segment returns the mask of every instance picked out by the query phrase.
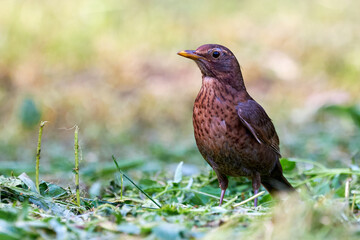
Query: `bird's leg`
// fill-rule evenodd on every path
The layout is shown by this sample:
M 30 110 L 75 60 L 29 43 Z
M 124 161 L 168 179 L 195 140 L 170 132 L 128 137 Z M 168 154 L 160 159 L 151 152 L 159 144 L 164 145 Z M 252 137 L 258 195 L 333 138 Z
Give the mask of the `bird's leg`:
M 219 206 L 223 205 L 222 204 L 225 193 L 228 186 L 228 181 L 227 176 L 223 174 L 218 171 L 218 167 L 216 163 L 212 160 L 212 158 L 208 156 L 206 159 L 210 166 L 212 167 L 216 174 L 218 179 L 219 185 L 221 189 L 220 202 Z
M 257 194 L 260 187 L 261 182 L 261 178 L 259 173 L 256 172 L 252 177 L 252 186 L 254 190 L 254 195 L 256 195 Z M 258 198 L 255 198 L 254 201 L 254 206 L 257 207 L 258 202 Z
M 228 186 L 228 177 L 227 179 L 226 175 L 219 173 L 216 171 L 215 171 L 217 175 L 219 183 L 219 185 L 221 189 L 221 193 L 219 206 L 223 205 L 222 204 L 225 193 Z

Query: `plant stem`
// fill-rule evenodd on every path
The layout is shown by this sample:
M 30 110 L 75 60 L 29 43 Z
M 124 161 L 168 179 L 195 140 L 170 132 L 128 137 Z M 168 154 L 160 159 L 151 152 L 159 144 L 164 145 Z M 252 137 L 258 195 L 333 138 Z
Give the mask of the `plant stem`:
M 112 158 L 116 166 L 118 171 L 128 180 L 140 191 L 154 203 L 157 207 L 161 208 L 161 205 L 160 205 L 151 197 L 142 189 L 136 184 L 124 173 L 123 173 L 119 167 L 117 162 L 114 156 L 112 156 Z
M 225 208 L 232 204 L 233 202 L 237 200 L 238 196 L 236 196 L 230 200 L 223 205 L 222 207 Z
M 167 184 L 164 190 L 158 194 L 154 197 L 155 199 L 166 193 L 168 190 L 169 184 Z
M 74 168 L 75 174 L 75 179 L 76 193 L 76 197 L 77 205 L 80 206 L 80 199 L 79 182 L 79 151 L 78 136 L 79 128 L 76 124 L 75 128 L 74 141 L 75 160 L 75 170 Z
M 121 173 L 121 198 L 120 198 L 122 201 L 123 197 L 123 176 Z
M 39 164 L 40 160 L 41 146 L 42 133 L 44 125 L 45 125 L 46 121 L 41 121 L 40 124 L 38 139 L 37 149 L 36 156 L 36 188 L 38 192 L 39 193 L 40 193 L 39 184 Z
M 351 206 L 351 213 L 354 213 L 354 209 L 355 203 L 356 195 L 357 194 L 353 193 L 353 198 Z
M 265 191 L 261 191 L 263 192 L 260 192 L 255 195 L 254 195 L 251 197 L 241 202 L 234 205 L 233 206 L 233 207 L 237 207 L 246 203 L 260 196 L 265 193 Z

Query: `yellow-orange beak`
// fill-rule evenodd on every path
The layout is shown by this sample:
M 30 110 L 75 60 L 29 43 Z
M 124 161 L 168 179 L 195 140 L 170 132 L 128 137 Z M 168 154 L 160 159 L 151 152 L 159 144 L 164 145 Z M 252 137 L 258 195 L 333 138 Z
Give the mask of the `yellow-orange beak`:
M 181 51 L 177 53 L 179 55 L 184 57 L 189 58 L 194 60 L 205 59 L 205 58 L 197 54 L 196 51 L 192 50 L 183 50 L 185 51 Z

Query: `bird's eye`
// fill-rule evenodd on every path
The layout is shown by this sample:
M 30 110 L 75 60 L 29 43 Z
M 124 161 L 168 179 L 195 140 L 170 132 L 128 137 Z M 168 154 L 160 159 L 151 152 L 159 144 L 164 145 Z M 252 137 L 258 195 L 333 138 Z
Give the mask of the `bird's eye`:
M 212 54 L 212 55 L 214 58 L 218 58 L 220 56 L 220 52 L 218 51 L 214 51 Z

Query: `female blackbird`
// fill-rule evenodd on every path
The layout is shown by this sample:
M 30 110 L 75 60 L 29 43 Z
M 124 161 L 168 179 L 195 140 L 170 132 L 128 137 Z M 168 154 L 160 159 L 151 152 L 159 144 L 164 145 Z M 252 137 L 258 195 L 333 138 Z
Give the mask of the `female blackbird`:
M 280 154 L 278 137 L 273 124 L 263 108 L 250 96 L 246 90 L 238 61 L 230 50 L 223 46 L 215 44 L 206 44 L 194 50 L 179 51 L 178 55 L 194 60 L 202 72 L 202 85 L 194 103 L 193 118 L 194 134 L 198 148 L 203 157 L 214 170 L 217 176 L 221 190 L 220 203 L 221 206 L 228 183 L 227 176 L 245 176 L 252 179 L 254 194 L 258 193 L 261 184 L 272 194 L 282 191 L 295 190 L 282 174 L 282 168 L 279 161 Z M 257 207 L 257 198 L 253 204 Z

